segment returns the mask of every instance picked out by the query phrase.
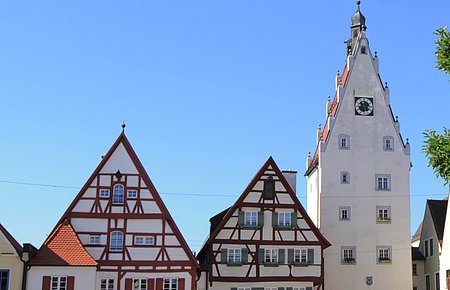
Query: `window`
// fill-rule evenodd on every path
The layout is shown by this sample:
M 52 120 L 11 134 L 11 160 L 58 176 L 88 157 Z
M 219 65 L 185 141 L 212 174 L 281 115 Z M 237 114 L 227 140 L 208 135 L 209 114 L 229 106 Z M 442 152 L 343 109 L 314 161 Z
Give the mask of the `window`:
M 439 272 L 436 272 L 435 275 L 435 288 L 436 290 L 440 290 L 440 281 Z
M 155 243 L 154 237 L 152 236 L 135 236 L 134 240 L 134 244 L 137 245 L 154 245 Z
M 425 240 L 424 245 L 424 247 L 425 257 L 433 256 L 434 252 L 434 247 L 433 238 L 432 238 Z
M 417 272 L 417 265 L 418 264 L 414 263 L 412 265 L 412 274 L 413 276 L 417 276 L 418 275 Z
M 393 151 L 394 149 L 394 138 L 389 136 L 385 136 L 383 139 L 383 150 L 386 151 Z
M 356 247 L 342 247 L 341 249 L 342 254 L 341 261 L 343 264 L 354 264 L 356 261 Z
M 425 240 L 424 245 L 425 258 L 426 257 L 430 256 L 429 255 L 428 240 Z
M 291 227 L 291 213 L 289 212 L 279 212 L 278 215 L 278 226 L 281 227 Z
M 347 135 L 341 134 L 343 135 L 339 135 L 339 140 L 338 138 L 339 144 L 339 149 L 349 149 L 350 147 L 350 137 Z
M 389 246 L 379 246 L 377 247 L 378 263 L 390 263 L 392 258 L 391 257 L 391 247 Z
M 307 263 L 308 259 L 307 258 L 307 249 L 294 249 L 294 263 Z
M 257 226 L 258 224 L 258 212 L 254 211 L 246 211 L 245 214 L 245 220 L 244 225 L 247 226 Z
M 123 233 L 119 231 L 115 231 L 111 233 L 110 247 L 110 251 L 117 252 L 119 252 L 123 251 Z
M 96 245 L 100 244 L 101 240 L 101 239 L 100 235 L 90 235 L 89 238 L 89 244 Z
M 100 290 L 113 290 L 114 288 L 114 279 L 101 279 L 100 282 Z
M 8 290 L 9 284 L 9 270 L 0 269 L 0 290 Z
M 263 193 L 263 197 L 266 199 L 272 199 L 274 198 L 275 186 L 275 181 L 274 181 L 272 176 L 269 176 L 267 180 L 264 181 Z
M 242 259 L 240 258 L 242 257 L 241 253 L 241 249 L 228 249 L 227 262 L 230 263 L 241 263 Z
M 51 278 L 51 290 L 66 290 L 67 288 L 67 277 L 65 276 L 54 276 L 52 277 Z
M 380 223 L 390 223 L 391 219 L 391 207 L 389 206 L 377 206 L 377 222 Z
M 128 190 L 127 193 L 127 198 L 130 199 L 137 199 L 138 195 L 138 191 L 136 190 Z
M 133 290 L 147 290 L 147 279 L 133 279 Z
M 236 289 L 241 290 L 251 290 L 251 287 L 239 287 Z
M 164 279 L 164 286 L 163 290 L 178 290 L 178 279 Z
M 429 275 L 426 275 L 426 290 L 431 290 L 430 277 Z
M 349 172 L 341 172 L 341 183 L 344 184 L 349 184 L 350 182 L 350 176 Z
M 343 206 L 339 207 L 339 220 L 343 221 L 347 221 L 351 220 L 351 211 L 349 206 Z
M 114 186 L 113 193 L 113 204 L 123 204 L 124 200 L 124 187 L 122 184 L 118 184 Z
M 434 252 L 434 247 L 433 238 L 430 238 L 429 241 L 429 252 L 430 256 L 433 256 Z
M 110 194 L 110 193 L 109 189 L 100 189 L 100 192 L 99 197 L 102 198 L 109 198 Z
M 264 290 L 278 290 L 278 287 L 265 287 Z
M 361 52 L 362 54 L 366 54 L 366 47 L 364 46 L 361 47 Z
M 446 270 L 446 277 L 447 289 L 449 289 L 450 287 L 450 270 Z
M 379 190 L 390 190 L 391 188 L 390 179 L 391 181 L 390 175 L 376 175 L 376 189 Z
M 278 263 L 278 249 L 265 249 L 265 260 L 264 258 L 265 263 Z

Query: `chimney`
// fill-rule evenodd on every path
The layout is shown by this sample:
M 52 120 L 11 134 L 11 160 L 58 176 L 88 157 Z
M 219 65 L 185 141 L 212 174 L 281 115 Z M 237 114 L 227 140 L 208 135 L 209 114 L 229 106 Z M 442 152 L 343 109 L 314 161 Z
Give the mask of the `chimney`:
M 283 170 L 282 173 L 284 177 L 285 177 L 295 194 L 296 192 L 296 181 L 297 171 L 293 170 Z

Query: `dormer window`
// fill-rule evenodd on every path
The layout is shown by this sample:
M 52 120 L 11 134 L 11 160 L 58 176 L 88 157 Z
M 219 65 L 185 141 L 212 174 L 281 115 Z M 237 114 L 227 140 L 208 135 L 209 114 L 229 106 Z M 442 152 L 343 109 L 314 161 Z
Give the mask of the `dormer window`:
M 267 180 L 264 181 L 264 185 L 263 192 L 264 199 L 272 199 L 274 198 L 275 186 L 275 181 L 274 181 L 272 176 L 269 176 Z
M 122 184 L 118 184 L 114 186 L 113 191 L 113 204 L 116 205 L 120 205 L 124 203 L 124 187 Z

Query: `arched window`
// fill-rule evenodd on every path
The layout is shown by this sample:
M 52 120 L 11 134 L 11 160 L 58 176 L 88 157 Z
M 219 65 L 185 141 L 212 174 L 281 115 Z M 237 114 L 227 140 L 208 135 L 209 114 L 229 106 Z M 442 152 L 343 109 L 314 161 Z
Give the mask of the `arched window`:
M 113 204 L 123 204 L 124 200 L 124 187 L 122 184 L 118 184 L 114 186 L 113 193 Z
M 123 233 L 120 231 L 115 231 L 111 233 L 110 242 L 110 251 L 116 252 L 120 252 L 123 251 Z

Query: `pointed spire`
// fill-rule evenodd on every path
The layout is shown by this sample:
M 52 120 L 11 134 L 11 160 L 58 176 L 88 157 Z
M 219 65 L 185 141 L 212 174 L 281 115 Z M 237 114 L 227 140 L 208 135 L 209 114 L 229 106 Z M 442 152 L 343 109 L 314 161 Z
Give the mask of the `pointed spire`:
M 366 28 L 365 24 L 366 20 L 364 16 L 361 12 L 360 7 L 360 3 L 362 3 L 358 0 L 357 3 L 357 10 L 352 17 L 352 24 L 351 28 L 355 28 L 358 27 L 361 29 L 365 30 Z

